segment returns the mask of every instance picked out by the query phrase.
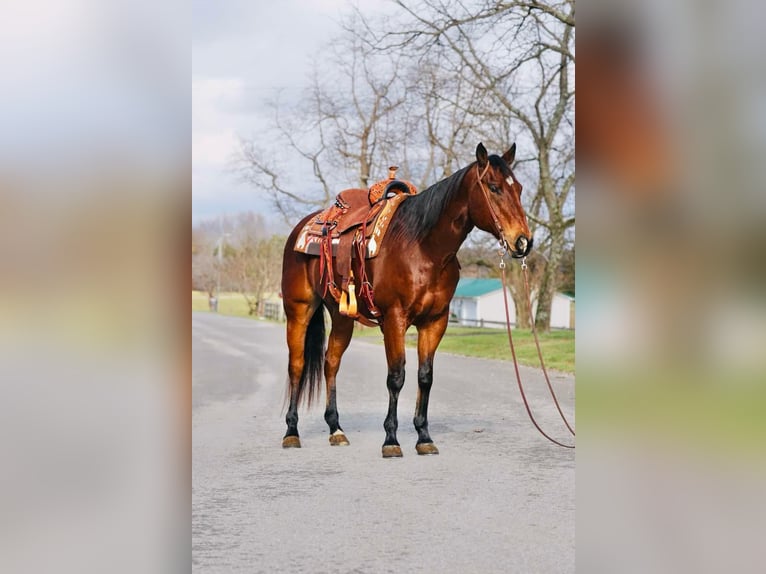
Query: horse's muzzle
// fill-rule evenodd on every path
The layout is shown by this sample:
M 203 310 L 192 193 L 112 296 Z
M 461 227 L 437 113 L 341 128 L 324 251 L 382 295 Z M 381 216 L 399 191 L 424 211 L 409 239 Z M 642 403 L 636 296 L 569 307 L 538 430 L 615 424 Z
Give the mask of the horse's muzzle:
M 522 258 L 527 256 L 531 250 L 533 246 L 533 238 L 528 238 L 524 235 L 520 235 L 517 239 L 514 245 L 514 249 L 511 254 L 513 258 Z

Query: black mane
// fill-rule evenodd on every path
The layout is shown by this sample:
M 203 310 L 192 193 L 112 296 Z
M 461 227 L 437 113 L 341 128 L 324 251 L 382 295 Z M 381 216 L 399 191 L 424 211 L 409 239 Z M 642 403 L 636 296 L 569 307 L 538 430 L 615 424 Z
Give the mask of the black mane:
M 408 243 L 421 241 L 431 231 L 438 221 L 444 209 L 457 192 L 467 171 L 471 166 L 462 169 L 402 202 L 394 216 L 390 226 L 389 233 L 394 240 Z

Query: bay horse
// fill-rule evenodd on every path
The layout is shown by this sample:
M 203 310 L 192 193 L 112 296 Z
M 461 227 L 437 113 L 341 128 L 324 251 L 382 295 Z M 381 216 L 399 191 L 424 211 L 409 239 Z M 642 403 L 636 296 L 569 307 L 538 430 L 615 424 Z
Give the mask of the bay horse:
M 405 332 L 413 324 L 418 332 L 418 390 L 413 423 L 418 434 L 416 450 L 420 455 L 439 454 L 428 431 L 427 411 L 432 383 L 434 355 L 448 324 L 450 303 L 459 280 L 460 268 L 456 253 L 474 226 L 491 233 L 514 258 L 526 257 L 534 244 L 521 202 L 522 187 L 511 170 L 515 155 L 515 143 L 503 156 L 489 155 L 481 142 L 476 149 L 476 161 L 401 203 L 394 215 L 377 257 L 361 262 L 374 289 L 374 301 L 380 312 L 377 319 L 383 334 L 388 367 L 387 384 L 389 395 L 388 411 L 384 422 L 385 436 L 382 451 L 383 458 L 403 456 L 397 437 L 397 403 L 405 378 Z M 349 445 L 340 424 L 336 402 L 336 377 L 342 357 L 353 335 L 354 319 L 339 312 L 339 304 L 328 294 L 324 296 L 319 257 L 296 252 L 294 246 L 299 232 L 315 213 L 304 218 L 293 230 L 287 240 L 283 259 L 282 294 L 287 323 L 287 342 L 289 349 L 287 430 L 282 443 L 284 448 L 301 447 L 298 430 L 298 406 L 303 400 L 310 405 L 318 393 L 323 373 L 326 385 L 325 420 L 329 427 L 331 445 Z M 328 310 L 332 324 L 325 352 L 325 330 L 324 307 Z M 370 311 L 360 304 L 360 313 L 371 319 Z

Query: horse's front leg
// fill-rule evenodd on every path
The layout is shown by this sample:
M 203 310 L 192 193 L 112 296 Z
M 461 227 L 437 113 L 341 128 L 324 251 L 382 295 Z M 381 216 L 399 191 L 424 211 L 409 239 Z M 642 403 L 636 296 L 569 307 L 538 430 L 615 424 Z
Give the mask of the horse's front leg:
M 415 413 L 413 421 L 415 428 L 418 433 L 418 441 L 416 445 L 416 451 L 421 455 L 432 455 L 440 453 L 429 435 L 427 411 L 433 378 L 433 359 L 437 348 L 447 327 L 449 315 L 445 315 L 433 321 L 418 327 L 418 354 L 419 358 L 418 379 L 418 389 Z
M 397 409 L 399 394 L 404 385 L 406 357 L 404 339 L 408 325 L 402 313 L 389 312 L 384 319 L 383 330 L 388 367 L 387 386 L 389 394 L 389 404 L 388 411 L 384 424 L 386 435 L 382 450 L 383 458 L 402 457 L 402 452 L 396 436 L 398 426 Z

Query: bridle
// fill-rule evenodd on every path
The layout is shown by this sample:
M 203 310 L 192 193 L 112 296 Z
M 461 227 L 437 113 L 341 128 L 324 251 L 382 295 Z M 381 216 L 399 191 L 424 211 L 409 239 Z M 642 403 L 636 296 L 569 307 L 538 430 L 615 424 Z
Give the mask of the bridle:
M 498 240 L 503 253 L 510 252 L 509 244 L 504 235 L 500 221 L 490 199 L 489 192 L 483 181 L 483 178 L 489 170 L 490 164 L 488 160 L 481 174 L 479 171 L 479 166 L 477 162 L 476 168 L 478 183 L 483 195 L 494 225 L 500 239 Z M 516 256 L 511 252 L 511 256 L 515 258 L 520 258 L 520 256 Z M 514 178 L 514 185 L 520 185 Z
M 477 162 L 476 169 L 479 186 L 482 191 L 496 230 L 500 238 L 499 240 L 500 246 L 505 252 L 509 251 L 509 245 L 504 235 L 500 221 L 494 209 L 490 200 L 489 192 L 483 182 L 483 178 L 489 170 L 490 163 L 488 160 L 483 171 L 479 174 L 479 166 Z
M 510 251 L 508 243 L 503 233 L 500 221 L 490 201 L 489 192 L 483 182 L 483 178 L 489 169 L 490 164 L 488 161 L 483 171 L 479 174 L 479 167 L 477 162 L 476 168 L 479 186 L 483 193 L 488 208 L 499 237 L 500 251 L 500 264 L 506 320 L 507 333 L 518 387 L 528 415 L 531 421 L 538 431 L 547 439 L 558 446 L 575 449 L 575 446 L 562 443 L 545 433 L 534 418 L 522 385 L 519 368 L 512 337 L 510 322 L 510 316 L 508 300 L 508 288 L 505 270 L 506 266 L 504 257 Z M 523 257 L 521 265 L 524 276 L 527 304 L 532 326 L 532 330 L 537 350 L 541 368 L 549 390 L 560 416 L 570 433 L 575 437 L 575 432 L 564 415 L 549 378 L 545 367 L 532 313 L 529 283 L 528 279 L 526 257 Z

